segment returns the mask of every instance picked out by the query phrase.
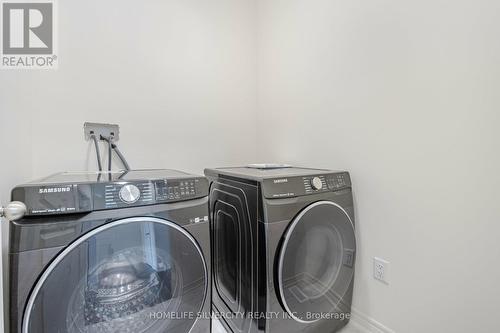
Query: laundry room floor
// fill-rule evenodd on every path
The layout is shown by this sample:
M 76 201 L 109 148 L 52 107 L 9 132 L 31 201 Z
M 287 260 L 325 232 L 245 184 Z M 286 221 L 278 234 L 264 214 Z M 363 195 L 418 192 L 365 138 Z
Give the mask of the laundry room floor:
M 212 333 L 226 333 L 226 332 L 222 325 L 218 320 L 214 320 L 212 324 Z M 349 324 L 340 331 L 337 333 L 362 333 L 362 331 L 357 329 L 354 325 Z

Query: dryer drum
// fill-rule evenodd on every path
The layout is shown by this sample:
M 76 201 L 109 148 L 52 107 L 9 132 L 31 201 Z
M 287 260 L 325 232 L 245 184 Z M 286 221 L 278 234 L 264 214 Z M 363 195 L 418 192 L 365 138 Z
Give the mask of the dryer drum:
M 333 202 L 321 201 L 312 204 L 305 208 L 293 221 L 285 234 L 284 241 L 279 256 L 278 278 L 279 282 L 279 290 L 282 301 L 289 315 L 296 320 L 304 323 L 317 321 L 321 316 L 338 312 L 344 312 L 342 300 L 349 287 L 354 274 L 353 261 L 354 251 L 356 247 L 355 242 L 354 227 L 348 215 L 343 208 Z

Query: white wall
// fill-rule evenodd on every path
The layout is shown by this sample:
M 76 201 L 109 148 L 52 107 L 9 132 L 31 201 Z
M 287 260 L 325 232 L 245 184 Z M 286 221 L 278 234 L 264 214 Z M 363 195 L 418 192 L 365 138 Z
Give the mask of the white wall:
M 149 1 L 145 2 L 115 0 L 111 1 L 59 1 L 59 71 L 5 71 L 1 73 L 2 112 L 23 113 L 25 122 L 30 125 L 33 157 L 32 172 L 36 178 L 58 170 L 80 170 L 95 167 L 95 159 L 88 143 L 83 141 L 83 122 L 88 121 L 117 123 L 121 125 L 121 147 L 133 168 L 154 167 L 168 167 L 200 172 L 206 165 L 239 163 L 254 156 L 255 106 L 255 3 L 249 0 L 240 1 L 222 0 L 208 2 L 197 0 Z M 243 154 L 242 147 L 250 151 L 250 156 Z M 213 149 L 222 144 L 225 149 Z
M 259 0 L 259 147 L 263 152 L 262 159 L 351 171 L 356 193 L 359 246 L 354 305 L 359 311 L 398 332 L 498 332 L 498 308 L 500 272 L 498 236 L 500 232 L 500 176 L 500 133 L 498 129 L 500 121 L 500 45 L 498 41 L 500 1 L 433 0 L 415 1 Z M 391 261 L 391 282 L 388 286 L 371 279 L 372 256 L 380 256 Z
M 10 189 L 18 183 L 60 171 L 95 170 L 96 164 L 93 147 L 83 139 L 83 125 L 85 121 L 118 123 L 121 127 L 120 147 L 133 168 L 174 168 L 202 174 L 204 166 L 237 165 L 255 160 L 256 57 L 255 20 L 256 8 L 254 0 L 164 0 L 132 1 L 128 0 L 82 1 L 58 1 L 59 15 L 59 69 L 55 71 L 0 71 L 0 133 L 1 157 L 0 197 L 2 203 L 8 202 Z M 5 226 L 2 233 L 5 260 L 7 234 Z

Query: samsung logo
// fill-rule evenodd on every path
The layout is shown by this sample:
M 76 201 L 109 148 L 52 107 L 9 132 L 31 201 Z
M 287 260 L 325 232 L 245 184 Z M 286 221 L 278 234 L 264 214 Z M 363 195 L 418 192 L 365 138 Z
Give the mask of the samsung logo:
M 43 188 L 39 189 L 39 194 L 54 193 L 70 192 L 71 191 L 71 187 L 68 186 L 69 187 L 46 188 Z
M 288 181 L 289 180 L 285 178 L 283 179 L 275 179 L 274 182 L 276 184 L 283 183 L 287 183 Z

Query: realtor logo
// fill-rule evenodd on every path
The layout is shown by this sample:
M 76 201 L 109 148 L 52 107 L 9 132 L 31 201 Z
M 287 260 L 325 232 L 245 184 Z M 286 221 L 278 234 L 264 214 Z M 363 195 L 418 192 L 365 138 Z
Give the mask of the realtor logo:
M 55 68 L 57 64 L 57 57 L 55 53 L 55 28 L 54 1 L 46 1 L 24 2 L 16 0 L 3 0 L 1 4 L 2 32 L 2 68 Z

